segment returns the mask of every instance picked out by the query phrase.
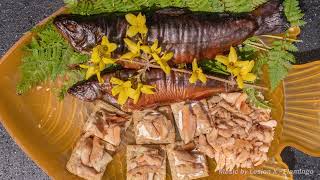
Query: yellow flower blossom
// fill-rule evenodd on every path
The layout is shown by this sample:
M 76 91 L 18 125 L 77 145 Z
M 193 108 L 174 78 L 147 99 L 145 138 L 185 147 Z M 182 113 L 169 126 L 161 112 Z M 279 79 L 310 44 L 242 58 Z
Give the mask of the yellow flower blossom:
M 89 79 L 91 76 L 96 75 L 99 82 L 99 83 L 103 83 L 105 81 L 101 78 L 101 74 L 100 73 L 103 69 L 102 70 L 101 65 L 96 65 L 92 64 L 94 65 L 80 65 L 81 68 L 86 69 L 87 69 L 86 75 L 85 79 Z
M 129 39 L 127 38 L 125 38 L 124 41 L 126 44 L 130 52 L 127 53 L 121 56 L 122 59 L 127 59 L 132 60 L 132 59 L 140 56 L 141 55 L 140 50 L 141 52 L 141 43 L 140 41 L 136 43 L 135 43 Z
M 127 36 L 132 37 L 138 34 L 139 33 L 144 37 L 145 37 L 148 31 L 148 29 L 146 25 L 146 17 L 140 13 L 136 16 L 130 13 L 125 16 L 125 17 L 127 21 L 131 26 L 128 28 L 127 33 L 126 31 Z
M 156 87 L 149 85 L 143 85 L 142 83 L 138 83 L 137 89 L 135 91 L 132 98 L 134 100 L 134 104 L 136 104 L 138 101 L 140 97 L 141 93 L 146 94 L 154 94 L 154 93 L 153 89 Z
M 141 46 L 141 49 L 144 53 L 152 55 L 154 53 L 155 53 L 159 55 L 161 53 L 162 49 L 161 47 L 158 47 L 158 39 L 156 39 L 151 47 L 147 46 Z
M 104 37 L 103 35 L 101 44 L 93 48 L 89 65 L 85 65 L 85 64 L 79 66 L 82 68 L 87 69 L 86 78 L 87 79 L 94 75 L 97 75 L 97 77 L 100 83 L 103 83 L 103 79 L 101 79 L 100 72 L 104 70 L 107 64 L 113 64 L 117 61 L 111 57 L 111 53 L 116 50 L 117 46 L 115 43 L 111 43 L 105 35 Z
M 252 73 L 250 73 L 252 70 L 254 66 L 254 61 L 240 61 L 238 60 L 238 56 L 235 49 L 232 47 L 230 47 L 230 52 L 228 56 L 228 57 L 220 55 L 216 56 L 215 60 L 216 59 L 219 62 L 227 66 L 227 71 L 229 72 L 237 78 L 237 83 L 240 89 L 241 87 L 241 90 L 244 86 L 244 81 L 252 82 L 255 81 L 256 77 L 257 76 Z
M 194 82 L 195 84 L 197 80 L 199 80 L 203 83 L 206 83 L 207 79 L 201 68 L 198 67 L 197 61 L 195 58 L 192 63 L 192 69 L 193 71 L 191 77 L 189 78 L 189 82 L 193 84 Z
M 168 75 L 170 74 L 171 69 L 167 62 L 172 59 L 172 58 L 174 54 L 171 52 L 167 53 L 164 53 L 161 57 L 161 59 L 158 54 L 154 53 L 152 53 L 152 55 L 157 64 L 159 64 L 162 70 Z
M 133 97 L 135 91 L 132 87 L 131 89 L 132 83 L 129 81 L 123 81 L 117 78 L 113 77 L 110 79 L 110 83 L 114 85 L 111 92 L 113 96 L 117 96 L 118 94 L 118 98 L 117 102 L 121 105 L 124 105 L 128 99 L 129 97 Z

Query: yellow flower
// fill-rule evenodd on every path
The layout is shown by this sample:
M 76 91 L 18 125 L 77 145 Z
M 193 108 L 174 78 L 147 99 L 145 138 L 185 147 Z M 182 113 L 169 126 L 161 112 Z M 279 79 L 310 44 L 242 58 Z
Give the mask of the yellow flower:
M 161 53 L 162 49 L 161 47 L 158 47 L 158 39 L 156 39 L 151 47 L 147 46 L 141 46 L 141 49 L 144 53 L 152 55 L 154 53 L 155 53 L 159 55 Z
M 103 79 L 101 79 L 100 72 L 104 70 L 107 64 L 113 64 L 117 61 L 111 57 L 111 53 L 117 49 L 117 45 L 114 43 L 110 43 L 107 37 L 103 35 L 101 44 L 93 48 L 89 65 L 85 65 L 85 64 L 79 66 L 82 68 L 87 69 L 86 78 L 87 79 L 96 74 L 98 79 L 100 83 L 103 83 Z
M 103 61 L 106 64 L 114 64 L 116 60 L 112 59 L 111 57 L 111 53 L 117 49 L 117 45 L 114 43 L 110 43 L 107 37 L 103 35 L 101 44 L 93 48 L 91 58 L 91 62 L 97 64 Z
M 171 52 L 167 53 L 164 53 L 161 57 L 161 59 L 158 54 L 154 53 L 152 53 L 152 55 L 155 61 L 159 64 L 161 68 L 167 75 L 170 74 L 171 69 L 167 62 L 172 59 L 172 58 L 174 54 Z
M 101 77 L 101 76 L 100 72 L 104 69 L 101 69 L 101 65 L 96 65 L 92 64 L 94 65 L 80 65 L 81 68 L 87 69 L 85 80 L 86 78 L 86 80 L 90 78 L 91 76 L 96 75 L 99 82 L 99 83 L 103 83 L 104 81 Z
M 146 17 L 140 13 L 136 16 L 130 13 L 125 16 L 125 17 L 127 21 L 131 26 L 128 28 L 127 33 L 126 31 L 127 36 L 132 37 L 139 33 L 144 37 L 147 34 L 148 30 L 147 26 L 146 25 Z
M 189 80 L 189 82 L 193 84 L 194 82 L 195 84 L 197 80 L 199 80 L 203 83 L 206 83 L 207 79 L 201 68 L 198 67 L 197 61 L 195 58 L 192 63 L 192 68 L 193 72 Z
M 153 89 L 156 87 L 149 85 L 143 85 L 142 83 L 138 83 L 138 86 L 133 95 L 132 99 L 134 100 L 134 104 L 136 104 L 138 101 L 140 97 L 141 93 L 148 94 L 154 94 L 154 93 Z
M 238 75 L 237 76 L 237 83 L 240 89 L 241 87 L 241 90 L 244 86 L 243 80 L 244 81 L 252 82 L 256 80 L 256 75 L 252 73 L 250 73 L 252 70 L 254 66 L 254 61 L 251 61 L 246 64 L 248 65 L 243 66 L 240 70 Z
M 244 86 L 244 81 L 252 82 L 255 81 L 256 77 L 257 76 L 252 73 L 250 73 L 252 70 L 254 66 L 254 61 L 240 61 L 238 60 L 238 56 L 235 49 L 232 47 L 230 47 L 230 52 L 228 56 L 228 57 L 220 55 L 216 56 L 216 60 L 227 66 L 227 68 L 228 72 L 229 72 L 236 77 L 237 77 L 237 83 L 240 89 L 241 87 L 241 90 Z
M 128 99 L 129 97 L 133 97 L 135 90 L 131 88 L 132 84 L 130 81 L 123 81 L 117 78 L 113 77 L 112 77 L 110 81 L 111 85 L 112 84 L 116 86 L 112 87 L 112 94 L 113 96 L 117 96 L 118 94 L 118 98 L 117 102 L 121 105 L 124 105 Z
M 140 40 L 137 44 L 130 40 L 131 39 L 125 38 L 124 41 L 126 44 L 130 52 L 127 53 L 121 56 L 122 59 L 127 59 L 132 60 L 132 59 L 140 56 L 141 44 Z

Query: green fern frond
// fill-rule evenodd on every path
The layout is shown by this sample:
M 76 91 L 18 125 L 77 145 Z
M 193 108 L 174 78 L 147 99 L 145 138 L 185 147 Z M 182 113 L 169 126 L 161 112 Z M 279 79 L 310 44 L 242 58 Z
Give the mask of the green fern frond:
M 76 52 L 73 49 L 61 36 L 55 29 L 55 28 L 51 23 L 37 33 L 37 37 L 32 39 L 29 45 L 25 48 L 26 56 L 22 60 L 22 65 L 20 66 L 20 70 L 22 77 L 19 82 L 17 86 L 17 93 L 22 94 L 26 92 L 35 86 L 40 84 L 42 82 L 49 80 L 56 80 L 56 78 L 60 76 L 64 76 L 68 70 L 68 65 L 73 64 L 82 63 L 88 61 L 89 57 L 87 55 L 83 55 Z
M 302 11 L 299 6 L 299 1 L 297 0 L 285 0 L 284 3 L 284 9 L 286 16 L 288 20 L 291 24 L 293 26 L 302 26 L 306 24 L 307 23 L 303 20 L 304 14 Z
M 269 103 L 263 99 L 263 95 L 259 92 L 252 88 L 245 88 L 244 91 L 248 96 L 248 100 L 251 105 L 258 108 L 266 109 L 270 109 Z
M 262 4 L 268 1 L 266 0 L 222 0 L 222 3 L 223 1 L 225 7 L 225 11 L 236 13 L 249 12 L 253 11 L 255 9 Z

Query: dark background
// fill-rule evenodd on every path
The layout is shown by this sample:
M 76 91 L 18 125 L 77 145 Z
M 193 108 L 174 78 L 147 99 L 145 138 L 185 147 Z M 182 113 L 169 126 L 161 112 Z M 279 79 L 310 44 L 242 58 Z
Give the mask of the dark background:
M 51 14 L 58 9 L 63 6 L 62 0 L 0 0 L 0 56 L 2 56 L 22 35 L 33 27 L 38 22 Z M 49 179 L 49 177 L 31 160 L 21 150 L 7 133 L 0 123 L 0 180 L 15 179 L 24 179 L 28 180 L 39 179 Z M 299 63 L 303 63 L 315 60 L 320 59 L 320 0 L 300 0 L 301 6 L 306 15 L 305 18 L 308 24 L 304 27 L 300 38 L 305 42 L 298 45 L 300 51 L 296 55 Z M 320 158 L 311 157 L 303 153 L 292 148 L 286 148 L 282 154 L 283 160 L 288 164 L 290 169 L 305 169 L 313 170 L 314 174 L 309 176 L 303 175 L 295 175 L 295 179 L 302 180 L 316 180 L 320 179 Z

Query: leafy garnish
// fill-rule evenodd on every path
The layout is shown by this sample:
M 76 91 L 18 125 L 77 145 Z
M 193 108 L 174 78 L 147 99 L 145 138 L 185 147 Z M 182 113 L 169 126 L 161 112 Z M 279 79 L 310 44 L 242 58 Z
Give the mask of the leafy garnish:
M 225 66 L 219 62 L 214 60 L 204 60 L 199 62 L 199 67 L 201 67 L 202 68 L 204 72 L 209 73 L 216 73 L 226 75 L 230 75 L 230 74 L 227 70 L 226 66 Z
M 263 95 L 259 92 L 252 88 L 245 88 L 244 91 L 248 96 L 249 103 L 253 106 L 257 108 L 268 109 L 270 109 L 270 107 L 268 103 L 268 102 L 263 99 Z
M 87 55 L 83 55 L 76 52 L 73 49 L 60 35 L 55 29 L 55 27 L 50 23 L 44 27 L 35 31 L 39 31 L 36 37 L 32 39 L 31 43 L 26 47 L 26 56 L 22 60 L 22 64 L 20 67 L 22 77 L 17 86 L 17 93 L 22 94 L 26 92 L 32 88 L 47 80 L 53 81 L 60 77 L 68 79 L 68 71 L 70 71 L 69 66 L 75 64 L 87 62 L 89 58 Z
M 222 3 L 223 1 L 225 7 L 225 11 L 240 13 L 243 12 L 249 12 L 255 9 L 260 5 L 268 1 L 266 0 L 222 0 Z
M 291 24 L 293 26 L 301 26 L 306 24 L 307 23 L 303 20 L 304 14 L 301 10 L 299 6 L 299 1 L 297 0 L 284 0 L 284 8 L 285 14 L 288 20 Z
M 64 1 L 71 11 L 72 13 L 76 14 L 87 15 L 98 14 L 108 12 L 113 12 L 117 11 L 120 12 L 137 11 L 142 9 L 156 7 L 156 8 L 173 7 L 178 7 L 182 8 L 186 7 L 193 11 L 217 12 L 222 12 L 226 11 L 233 12 L 249 12 L 253 10 L 260 5 L 268 0 L 250 0 L 248 3 L 248 0 L 115 0 L 111 1 L 101 0 L 64 0 Z

